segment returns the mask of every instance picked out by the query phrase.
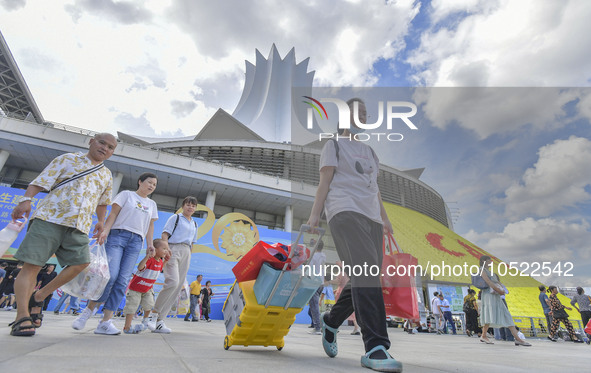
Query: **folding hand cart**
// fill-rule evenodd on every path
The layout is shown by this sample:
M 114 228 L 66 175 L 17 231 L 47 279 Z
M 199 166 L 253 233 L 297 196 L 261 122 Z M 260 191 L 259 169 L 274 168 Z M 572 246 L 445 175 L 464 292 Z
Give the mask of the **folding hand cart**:
M 262 268 L 256 281 L 235 282 L 230 290 L 222 310 L 227 333 L 224 342 L 224 347 L 227 351 L 233 345 L 247 346 L 251 345 L 264 346 L 275 346 L 278 350 L 282 350 L 284 343 L 284 339 L 295 320 L 296 315 L 301 312 L 316 290 L 323 283 L 323 279 L 311 273 L 303 277 L 301 268 L 297 268 L 292 271 L 287 271 L 288 260 L 281 271 L 268 268 Z M 304 232 L 310 230 L 310 226 L 302 225 L 296 240 L 293 244 L 289 254 L 289 258 L 293 257 L 296 248 Z M 319 236 L 305 264 L 309 263 L 317 248 L 320 241 L 325 233 L 324 229 L 316 228 Z M 274 277 L 263 275 L 264 271 L 276 271 L 276 280 L 272 282 L 264 281 Z M 266 300 L 260 301 L 268 294 Z M 304 282 L 304 288 L 300 287 Z

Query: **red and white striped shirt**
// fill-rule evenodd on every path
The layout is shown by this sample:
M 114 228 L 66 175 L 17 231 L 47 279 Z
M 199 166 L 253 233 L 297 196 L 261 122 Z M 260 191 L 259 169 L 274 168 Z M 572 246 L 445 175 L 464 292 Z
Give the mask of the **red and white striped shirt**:
M 140 271 L 135 274 L 130 282 L 129 289 L 142 293 L 148 292 L 153 286 L 156 280 L 162 269 L 163 265 L 162 259 L 157 260 L 153 258 L 149 258 L 147 262 L 144 270 Z

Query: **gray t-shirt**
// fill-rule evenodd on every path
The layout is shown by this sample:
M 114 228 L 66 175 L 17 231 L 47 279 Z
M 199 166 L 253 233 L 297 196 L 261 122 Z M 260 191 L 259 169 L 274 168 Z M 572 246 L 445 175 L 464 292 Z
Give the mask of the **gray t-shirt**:
M 339 158 L 337 159 L 334 141 L 327 141 L 322 150 L 319 168 L 330 166 L 336 167 L 333 179 L 330 185 L 324 207 L 328 222 L 338 213 L 346 211 L 351 211 L 359 213 L 378 223 L 383 224 L 380 213 L 381 202 L 378 197 L 377 177 L 379 172 L 379 160 L 370 147 L 362 142 L 339 139 L 338 143 L 339 151 Z
M 573 297 L 570 303 L 574 306 L 576 302 L 580 311 L 591 311 L 591 299 L 588 295 L 583 293 L 584 294 L 578 294 Z

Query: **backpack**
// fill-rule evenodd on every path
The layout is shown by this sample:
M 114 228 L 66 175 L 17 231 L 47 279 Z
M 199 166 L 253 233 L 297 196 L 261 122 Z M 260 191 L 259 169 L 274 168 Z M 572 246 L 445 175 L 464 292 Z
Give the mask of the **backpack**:
M 174 233 L 177 227 L 179 221 L 180 215 L 181 214 L 176 214 L 176 219 L 174 227 L 168 238 L 170 238 Z M 196 229 L 197 227 L 197 225 L 195 221 L 191 219 L 195 226 Z

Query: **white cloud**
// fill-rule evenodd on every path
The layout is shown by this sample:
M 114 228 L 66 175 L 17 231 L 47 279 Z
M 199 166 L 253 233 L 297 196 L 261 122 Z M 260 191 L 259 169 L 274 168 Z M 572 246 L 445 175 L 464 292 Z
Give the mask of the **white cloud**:
M 492 2 L 489 0 L 431 0 L 431 19 L 433 24 L 435 25 L 450 16 L 460 13 L 470 13 L 474 11 L 474 9 L 481 9 L 485 5 Z
M 13 10 L 9 15 L 0 14 L 4 34 L 18 63 L 30 61 L 21 65 L 23 74 L 46 120 L 99 130 L 115 130 L 121 113 L 143 119 L 144 131 L 161 133 L 181 130 L 184 135 L 195 134 L 219 107 L 231 113 L 239 99 L 244 80 L 245 60 L 254 61 L 256 47 L 266 56 L 274 42 L 283 57 L 294 46 L 298 61 L 311 56 L 309 70 L 316 70 L 316 83 L 322 85 L 363 85 L 375 83 L 377 72 L 371 70 L 373 65 L 380 58 L 389 59 L 402 49 L 408 28 L 419 7 L 413 0 L 390 2 L 378 1 L 334 4 L 312 1 L 304 2 L 238 1 L 214 2 L 186 0 L 171 1 L 151 0 L 139 4 L 129 1 L 72 0 L 66 5 L 41 2 L 30 2 Z M 194 103 L 193 111 L 186 110 L 179 116 L 178 106 L 172 107 L 171 102 Z M 52 63 L 46 66 L 28 57 L 40 56 Z M 50 74 L 46 71 L 51 67 L 58 70 Z
M 588 86 L 591 81 L 591 66 L 588 62 L 591 58 L 591 35 L 588 31 L 588 20 L 591 15 L 591 4 L 586 1 L 523 0 L 471 1 L 451 1 L 433 1 L 431 5 L 431 19 L 439 22 L 432 24 L 430 29 L 422 35 L 420 46 L 408 60 L 417 71 L 416 80 L 428 86 L 572 86 Z M 465 17 L 457 19 L 453 17 L 460 10 L 469 14 Z
M 591 196 L 585 189 L 591 182 L 591 140 L 584 138 L 572 136 L 566 140 L 557 140 L 553 143 L 542 147 L 538 152 L 539 158 L 532 168 L 527 169 L 523 175 L 521 182 L 512 184 L 505 192 L 506 215 L 513 219 L 531 215 L 543 217 L 583 203 L 587 203 L 591 200 Z
M 7 10 L 7 11 L 11 11 L 19 9 L 25 6 L 26 4 L 26 0 L 0 0 L 0 6 Z
M 572 277 L 565 277 L 554 272 L 551 276 L 538 277 L 534 278 L 547 284 L 554 283 L 561 286 L 571 286 L 582 283 L 591 284 L 591 280 L 588 275 L 588 269 L 591 265 L 591 253 L 588 248 L 591 237 L 590 225 L 586 220 L 576 221 L 569 221 L 550 218 L 539 219 L 528 218 L 506 225 L 501 232 L 490 232 L 478 233 L 472 230 L 462 236 L 506 262 L 528 263 L 529 269 L 527 273 L 531 274 L 537 265 L 532 263 L 549 262 L 552 269 L 558 269 L 557 263 L 563 271 L 571 267 L 567 262 L 572 263 Z M 519 268 L 525 269 L 527 265 L 523 265 Z
M 565 119 L 565 105 L 576 100 L 581 92 L 577 89 L 540 88 L 432 88 L 416 90 L 415 103 L 422 105 L 421 109 L 434 126 L 443 129 L 453 123 L 457 123 L 463 127 L 472 130 L 482 139 L 496 133 L 509 134 L 526 125 L 530 124 L 540 130 L 559 128 L 566 125 L 569 121 Z
M 580 251 L 585 260 L 591 259 L 591 255 L 583 250 L 591 240 L 590 224 L 584 220 L 580 222 L 571 222 L 549 218 L 537 219 L 527 218 L 520 221 L 507 224 L 501 233 L 494 232 L 478 233 L 471 231 L 464 236 L 475 243 L 481 243 L 483 248 L 489 250 L 495 255 L 506 261 L 513 260 L 536 260 L 557 261 L 572 260 L 574 251 Z
M 132 1 L 119 1 L 115 2 L 111 0 L 75 0 L 73 4 L 67 4 L 64 8 L 71 16 L 76 23 L 83 15 L 86 12 L 90 14 L 106 18 L 122 24 L 131 24 L 149 22 L 152 18 L 152 12 Z
M 373 65 L 379 58 L 390 59 L 405 46 L 403 40 L 411 21 L 417 13 L 420 5 L 411 0 L 393 2 L 373 1 L 339 3 L 308 1 L 284 2 L 259 1 L 254 3 L 237 0 L 221 2 L 201 2 L 196 6 L 193 0 L 175 1 L 169 12 L 170 20 L 192 37 L 199 52 L 217 61 L 238 50 L 242 56 L 251 57 L 256 47 L 265 55 L 274 42 L 282 55 L 294 46 L 299 58 L 311 56 L 311 69 L 316 69 L 316 84 L 326 86 L 356 85 L 362 86 L 376 83 L 375 72 L 371 71 Z

